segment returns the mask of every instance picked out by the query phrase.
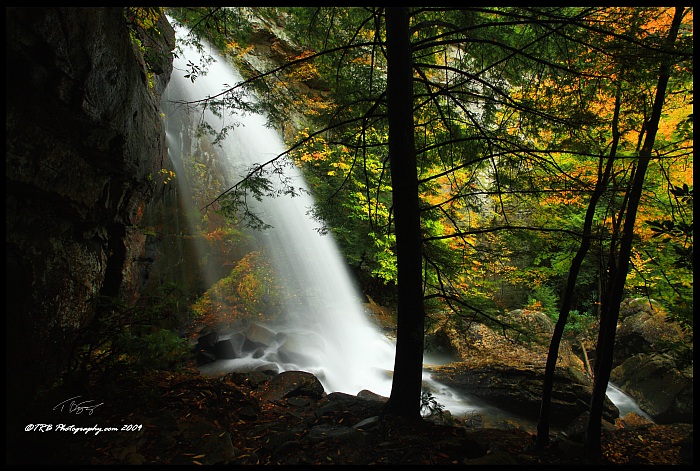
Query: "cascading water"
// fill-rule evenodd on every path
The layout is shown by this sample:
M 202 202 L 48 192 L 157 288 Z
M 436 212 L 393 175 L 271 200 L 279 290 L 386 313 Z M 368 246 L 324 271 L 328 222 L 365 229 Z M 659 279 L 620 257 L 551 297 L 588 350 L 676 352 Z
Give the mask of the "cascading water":
M 307 214 L 314 201 L 305 190 L 296 195 L 266 198 L 251 208 L 270 227 L 256 234 L 275 266 L 278 280 L 283 280 L 286 302 L 283 322 L 264 327 L 306 343 L 308 365 L 279 362 L 280 370 L 301 369 L 317 374 L 327 391 L 339 391 L 354 394 L 365 388 L 388 397 L 391 383 L 388 373 L 393 369 L 394 344 L 370 323 L 364 311 L 352 279 L 331 236 L 318 234 L 316 221 Z M 238 72 L 213 50 L 207 52 L 215 59 L 194 82 L 183 77 L 189 60 L 199 64 L 200 53 L 191 47 L 185 46 L 174 62 L 174 72 L 165 94 L 164 107 L 170 149 L 176 149 L 171 159 L 179 159 L 199 143 L 184 135 L 193 132 L 186 108 L 176 102 L 197 100 L 220 93 L 224 84 L 233 84 L 243 81 Z M 286 151 L 277 131 L 267 127 L 265 117 L 256 114 L 238 115 L 231 111 L 224 112 L 224 116 L 216 116 L 208 111 L 202 116 L 213 128 L 236 121 L 241 123 L 221 143 L 217 155 L 229 171 L 226 180 L 232 183 L 240 181 L 252 165 L 266 161 Z M 211 373 L 245 367 L 250 368 L 270 360 L 270 355 L 217 362 L 202 371 Z M 306 190 L 306 185 L 300 171 L 294 166 L 289 166 L 284 173 L 294 187 Z M 176 28 L 179 38 L 184 33 Z
M 281 361 L 273 347 L 264 353 L 231 360 L 221 360 L 201 368 L 203 374 L 251 370 L 270 361 L 277 363 L 281 371 L 304 370 L 315 374 L 328 392 L 338 391 L 353 394 L 365 389 L 387 397 L 390 393 L 395 348 L 393 342 L 370 322 L 363 310 L 359 295 L 332 236 L 320 234 L 317 230 L 318 223 L 308 214 L 313 202 L 299 169 L 292 164 L 285 169 L 285 175 L 293 186 L 305 190 L 297 195 L 263 199 L 261 203 L 252 202 L 252 208 L 265 223 L 273 226 L 255 235 L 268 253 L 287 294 L 283 322 L 264 326 L 286 341 L 293 339 L 304 349 L 303 362 Z M 186 106 L 179 104 L 218 95 L 226 85 L 242 82 L 241 74 L 212 48 L 204 43 L 208 54 L 214 59 L 194 81 L 184 77 L 190 61 L 198 65 L 203 54 L 180 40 L 187 34 L 173 21 L 181 51 L 174 59 L 174 72 L 165 93 L 162 107 L 166 117 L 166 131 L 170 156 L 179 175 L 178 183 L 187 200 L 190 191 L 183 164 L 184 157 L 205 145 L 218 165 L 228 169 L 227 184 L 239 182 L 254 164 L 268 161 L 286 151 L 277 131 L 266 126 L 266 118 L 257 114 L 238 114 L 229 110 L 218 116 L 209 111 L 189 114 Z M 424 382 L 429 383 L 432 395 L 455 416 L 464 416 L 475 412 L 502 416 L 499 411 L 478 401 L 469 401 L 433 380 L 425 372 Z M 201 118 L 217 130 L 227 124 L 241 122 L 220 144 L 219 150 L 209 142 L 202 145 L 203 136 L 196 137 L 196 121 Z M 631 399 L 617 390 L 609 390 L 616 404 L 630 404 Z
M 643 417 L 652 422 L 654 422 L 653 418 L 639 407 L 639 406 L 634 399 L 627 395 L 616 386 L 611 383 L 608 383 L 606 394 L 611 401 L 615 404 L 619 411 L 620 417 L 624 417 L 627 413 L 635 413 Z

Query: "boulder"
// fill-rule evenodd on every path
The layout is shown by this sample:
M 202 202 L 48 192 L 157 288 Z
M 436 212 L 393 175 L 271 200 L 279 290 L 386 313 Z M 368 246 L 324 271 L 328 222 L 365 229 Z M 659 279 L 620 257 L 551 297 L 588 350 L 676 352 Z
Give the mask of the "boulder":
M 487 358 L 495 363 L 520 364 L 544 366 L 554 325 L 551 319 L 543 313 L 522 309 L 512 311 L 501 317 L 504 325 L 523 326 L 516 330 L 511 328 L 505 329 L 506 335 L 482 323 L 474 321 L 455 321 L 449 317 L 438 320 L 426 336 L 426 344 L 430 352 L 443 353 L 457 361 L 467 361 L 473 358 Z M 583 361 L 574 354 L 569 343 L 564 340 L 560 346 L 557 366 L 576 369 L 585 372 Z
M 260 401 L 278 401 L 286 398 L 303 395 L 309 396 L 317 399 L 322 397 L 324 393 L 324 388 L 319 380 L 311 373 L 300 371 L 285 371 L 271 378 L 260 396 Z
M 230 339 L 226 339 L 218 342 L 214 347 L 214 352 L 215 356 L 219 359 L 234 359 L 240 357 L 240 349 L 237 353 L 233 344 Z
M 544 374 L 550 339 L 555 324 L 546 314 L 528 310 L 514 310 L 502 316 L 501 321 L 513 326 L 519 326 L 519 330 L 507 329 L 508 337 L 478 321 L 460 325 L 447 318 L 431 333 L 434 344 L 443 339 L 443 352 L 450 352 L 460 360 L 430 368 L 433 379 L 453 389 L 531 421 L 538 421 L 540 411 Z M 552 424 L 563 429 L 589 409 L 593 383 L 586 375 L 583 362 L 572 351 L 568 342 L 562 341 L 556 366 L 551 405 Z M 619 415 L 617 407 L 606 397 L 603 418 L 612 423 Z
M 658 352 L 666 345 L 673 343 L 683 343 L 686 336 L 678 323 L 670 322 L 665 310 L 655 301 L 645 298 L 628 298 L 621 303 L 616 338 L 613 362 L 614 367 L 618 366 L 628 359 L 636 354 Z
M 508 337 L 482 323 L 474 322 L 460 324 L 446 317 L 436 323 L 426 336 L 428 346 L 470 365 L 458 381 L 448 381 L 446 372 L 434 374 L 435 379 L 449 385 L 462 388 L 466 393 L 475 395 L 502 408 L 513 410 L 515 403 L 531 416 L 536 416 L 549 343 L 554 324 L 546 315 L 528 310 L 514 310 L 498 318 L 505 324 L 522 326 L 522 334 L 507 328 Z M 680 326 L 670 321 L 666 313 L 657 302 L 645 298 L 625 299 L 621 306 L 610 382 L 635 400 L 641 409 L 659 423 L 692 422 L 693 383 L 692 364 L 682 367 L 682 360 L 663 353 L 669 345 L 691 344 Z M 555 402 L 552 414 L 566 418 L 588 409 L 591 382 L 585 371 L 583 362 L 573 351 L 569 343 L 563 340 L 557 361 L 558 386 L 555 381 Z M 616 413 L 606 399 L 606 410 L 604 417 L 607 421 L 614 420 Z M 595 351 L 590 351 L 589 356 L 594 357 Z
M 202 350 L 211 352 L 219 340 L 219 333 L 215 331 L 211 331 L 207 333 L 200 335 L 197 339 L 197 343 L 195 347 L 195 352 L 202 351 Z
M 674 361 L 669 355 L 650 353 L 640 353 L 629 358 L 611 372 L 611 381 L 630 396 L 638 403 L 639 407 L 652 417 L 656 423 L 667 424 L 680 422 L 693 423 L 693 377 L 692 366 L 679 371 Z
M 676 323 L 671 321 L 667 313 L 656 301 L 646 298 L 627 298 L 621 304 L 615 346 L 611 382 L 635 400 L 641 408 L 659 424 L 666 424 L 680 422 L 693 423 L 693 378 L 692 363 L 681 355 L 673 356 L 673 352 L 682 350 L 684 344 L 692 352 L 692 338 Z
M 206 365 L 215 362 L 217 359 L 216 355 L 210 352 L 202 350 L 197 352 L 195 356 L 196 365 L 201 366 Z
M 268 348 L 276 342 L 276 333 L 258 324 L 251 323 L 245 332 L 246 341 L 243 347 L 245 351 L 253 351 L 259 348 Z
M 316 363 L 312 353 L 317 350 L 322 352 L 325 348 L 325 341 L 318 335 L 313 333 L 293 332 L 285 335 L 282 345 L 277 349 L 277 353 L 281 361 L 285 363 L 291 363 L 301 367 L 313 365 Z

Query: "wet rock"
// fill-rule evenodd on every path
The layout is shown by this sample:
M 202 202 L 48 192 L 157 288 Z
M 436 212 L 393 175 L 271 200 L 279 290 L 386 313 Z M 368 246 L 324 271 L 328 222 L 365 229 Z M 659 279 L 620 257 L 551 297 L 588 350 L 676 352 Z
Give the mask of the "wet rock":
M 251 323 L 245 333 L 247 341 L 245 350 L 252 351 L 259 347 L 270 347 L 276 340 L 276 334 L 270 330 L 258 324 Z M 251 345 L 256 345 L 252 349 Z
M 221 359 L 234 359 L 238 357 L 238 355 L 235 350 L 232 344 L 229 340 L 224 340 L 217 342 L 213 349 L 216 358 Z
M 261 401 L 277 401 L 290 397 L 304 395 L 316 398 L 321 398 L 324 393 L 324 388 L 318 379 L 311 373 L 300 371 L 285 371 L 273 377 L 268 383 L 260 397 Z
M 197 343 L 194 350 L 198 351 L 203 350 L 208 351 L 212 351 L 215 346 L 219 340 L 219 333 L 215 331 L 211 331 L 201 335 L 197 339 Z
M 682 342 L 685 335 L 678 324 L 670 321 L 665 311 L 656 301 L 645 298 L 628 298 L 621 302 L 614 354 L 613 367 L 618 366 L 631 357 L 640 353 L 658 353 L 660 348 L 665 344 Z
M 641 409 L 650 415 L 656 423 L 665 424 L 680 422 L 693 423 L 693 383 L 692 366 L 682 371 L 677 368 L 674 361 L 670 356 L 662 354 L 650 354 L 640 353 L 629 358 L 611 372 L 611 381 L 635 400 Z

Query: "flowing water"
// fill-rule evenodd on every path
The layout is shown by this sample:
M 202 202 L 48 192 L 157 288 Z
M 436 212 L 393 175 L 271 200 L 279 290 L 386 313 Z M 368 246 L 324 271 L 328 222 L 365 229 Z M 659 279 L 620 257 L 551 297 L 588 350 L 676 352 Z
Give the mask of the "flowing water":
M 629 413 L 635 413 L 653 422 L 653 418 L 640 408 L 638 404 L 629 396 L 622 391 L 616 386 L 609 382 L 607 389 L 606 394 L 611 401 L 615 404 L 619 411 L 620 418 Z
M 283 322 L 264 326 L 274 332 L 301 339 L 307 344 L 308 357 L 315 361 L 307 364 L 279 363 L 281 370 L 300 369 L 314 373 L 328 391 L 338 391 L 354 394 L 365 388 L 388 397 L 391 384 L 388 372 L 393 370 L 394 344 L 371 324 L 365 313 L 353 280 L 331 235 L 321 235 L 318 230 L 319 223 L 307 214 L 313 205 L 313 199 L 306 191 L 306 185 L 298 168 L 292 165 L 285 168 L 285 175 L 295 187 L 303 190 L 296 196 L 265 198 L 259 203 L 252 201 L 251 208 L 271 228 L 255 233 L 256 238 L 264 247 L 276 269 L 278 279 L 285 282 L 286 302 Z M 168 142 L 171 149 L 171 159 L 178 159 L 202 144 L 191 137 L 193 124 L 186 108 L 175 102 L 194 100 L 218 94 L 225 84 L 234 84 L 243 80 L 236 70 L 206 44 L 207 52 L 216 60 L 193 82 L 183 76 L 189 61 L 199 64 L 200 53 L 192 48 L 183 46 L 183 52 L 174 60 L 174 71 L 165 95 L 164 105 Z M 256 114 L 237 115 L 230 111 L 219 117 L 207 111 L 203 118 L 217 130 L 224 124 L 241 123 L 221 143 L 215 153 L 229 173 L 225 177 L 228 186 L 242 180 L 252 165 L 267 161 L 284 152 L 285 147 L 277 131 L 266 126 L 266 118 Z M 268 356 L 219 361 L 203 369 L 204 373 L 249 368 L 269 360 Z
M 253 210 L 272 228 L 256 233 L 256 237 L 264 246 L 277 271 L 278 279 L 286 281 L 285 292 L 290 294 L 285 305 L 284 321 L 264 326 L 282 338 L 294 338 L 303 345 L 306 353 L 299 362 L 283 362 L 272 348 L 262 354 L 231 360 L 220 360 L 201 368 L 202 373 L 212 375 L 232 371 L 249 371 L 262 364 L 276 362 L 280 370 L 303 370 L 316 374 L 327 392 L 339 391 L 354 395 L 364 389 L 389 397 L 395 350 L 394 343 L 371 322 L 364 311 L 358 291 L 332 236 L 319 234 L 319 223 L 308 214 L 315 201 L 305 190 L 298 195 L 264 198 L 261 203 L 251 202 Z M 181 51 L 175 59 L 172 77 L 164 95 L 163 106 L 170 157 L 176 167 L 179 189 L 186 199 L 192 199 L 183 162 L 194 150 L 206 147 L 211 163 L 226 169 L 225 184 L 231 185 L 241 180 L 252 165 L 268 161 L 285 151 L 284 143 L 277 131 L 266 126 L 266 118 L 257 114 L 238 114 L 229 110 L 219 117 L 210 112 L 190 111 L 179 103 L 217 95 L 227 86 L 243 81 L 238 71 L 205 43 L 205 53 L 213 57 L 215 61 L 204 67 L 195 81 L 184 77 L 186 70 L 191 70 L 191 63 L 200 64 L 202 53 L 180 42 L 186 32 L 175 26 Z M 462 397 L 435 381 L 426 373 L 424 379 L 436 399 L 457 417 L 477 413 L 496 413 L 495 409 L 477 401 Z M 207 137 L 195 137 L 196 120 L 202 116 L 215 130 L 232 123 L 241 123 L 217 146 L 205 141 Z M 295 187 L 306 190 L 306 184 L 298 168 L 292 165 L 285 167 L 285 175 Z M 626 396 L 616 394 L 613 399 L 626 401 Z

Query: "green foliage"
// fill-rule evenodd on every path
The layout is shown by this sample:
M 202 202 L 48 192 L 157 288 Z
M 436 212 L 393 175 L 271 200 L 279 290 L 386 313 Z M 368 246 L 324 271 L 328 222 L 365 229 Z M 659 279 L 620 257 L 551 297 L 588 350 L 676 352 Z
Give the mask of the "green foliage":
M 124 7 L 124 16 L 131 30 L 134 30 L 140 28 L 146 31 L 157 33 L 157 22 L 162 13 L 160 7 Z
M 189 342 L 172 330 L 183 321 L 176 319 L 178 305 L 183 302 L 178 295 L 179 291 L 176 287 L 164 287 L 162 294 L 153 297 L 138 306 L 131 306 L 112 298 L 102 297 L 97 300 L 96 312 L 92 323 L 82 330 L 74 343 L 70 357 L 70 366 L 63 379 L 71 384 L 78 383 L 88 387 L 101 381 L 118 378 L 122 374 L 137 374 L 148 369 L 160 369 L 175 370 L 190 356 Z
M 231 38 L 235 36 L 249 41 L 253 33 L 253 29 L 250 22 L 246 21 L 246 15 L 243 8 L 217 7 L 168 7 L 167 14 L 189 27 L 196 39 L 205 38 L 224 52 L 231 43 Z M 258 7 L 261 11 L 264 7 Z
M 555 293 L 553 289 L 546 285 L 542 285 L 535 288 L 528 299 L 527 307 L 526 308 L 531 310 L 543 312 L 549 317 L 555 321 L 558 319 L 559 313 L 558 308 L 559 300 L 559 296 Z
M 421 393 L 421 404 L 420 408 L 421 416 L 426 417 L 437 415 L 441 415 L 444 411 L 444 405 L 440 404 L 430 391 L 423 390 Z
M 663 242 L 671 245 L 675 254 L 675 260 L 673 264 L 676 268 L 693 270 L 693 222 L 692 218 L 693 200 L 693 188 L 684 183 L 682 186 L 673 186 L 669 191 L 676 199 L 679 211 L 673 211 L 673 215 L 678 217 L 678 221 L 673 218 L 668 218 L 657 220 L 647 220 L 646 224 L 650 227 L 653 232 L 652 238 L 661 238 Z
M 597 318 L 593 315 L 588 313 L 582 313 L 577 310 L 571 310 L 568 315 L 567 322 L 565 326 L 564 332 L 572 336 L 577 337 L 584 335 L 584 336 L 594 331 L 597 322 Z
M 174 331 L 166 329 L 159 329 L 142 335 L 123 334 L 119 340 L 126 355 L 134 359 L 134 366 L 144 369 L 169 370 L 184 362 L 191 357 L 191 349 L 188 340 L 181 337 Z
M 159 20 L 163 13 L 161 7 L 124 7 L 123 15 L 126 20 L 131 40 L 135 50 L 143 59 L 146 68 L 148 82 L 151 89 L 154 87 L 154 75 L 164 72 L 163 63 L 170 58 L 165 56 L 168 54 L 161 52 L 151 45 L 156 43 L 161 34 L 157 26 Z
M 252 252 L 245 255 L 237 264 L 228 276 L 224 277 L 206 291 L 192 306 L 192 310 L 200 322 L 210 321 L 219 323 L 242 318 L 273 320 L 280 312 L 281 303 L 279 283 L 276 278 L 273 267 L 269 263 L 269 258 L 262 252 Z
M 693 188 L 689 185 L 670 185 L 668 192 L 668 200 L 658 205 L 656 212 L 660 217 L 644 219 L 644 225 L 651 230 L 651 237 L 646 237 L 639 245 L 639 253 L 632 261 L 634 270 L 630 277 L 632 286 L 636 288 L 636 292 L 662 301 L 669 312 L 669 316 L 689 331 L 692 335 L 694 315 L 693 308 L 693 270 L 694 266 L 693 251 Z
M 458 8 L 454 9 L 413 9 L 415 69 L 414 124 L 419 160 L 419 186 L 422 217 L 425 292 L 431 309 L 445 308 L 438 296 L 468 300 L 464 305 L 520 308 L 525 302 L 557 319 L 558 294 L 563 290 L 574 253 L 578 249 L 589 196 L 600 175 L 602 158 L 608 155 L 616 132 L 620 134 L 613 178 L 595 212 L 593 244 L 580 270 L 572 308 L 581 312 L 593 311 L 605 273 L 602 267 L 613 242 L 615 215 L 622 206 L 646 120 L 660 56 L 659 44 L 661 8 L 553 7 Z M 261 104 L 280 128 L 302 115 L 304 125 L 297 127 L 291 156 L 304 172 L 317 203 L 314 213 L 336 237 L 351 266 L 374 282 L 396 285 L 396 263 L 384 96 L 386 85 L 382 9 L 343 7 L 230 8 L 226 11 L 210 8 L 177 9 L 189 25 L 220 22 L 210 30 L 223 51 L 243 55 L 254 45 L 246 15 L 283 30 L 290 42 L 289 62 L 313 56 L 257 81 Z M 675 306 L 673 310 L 692 326 L 692 211 L 679 212 L 656 198 L 671 181 L 671 194 L 681 201 L 692 196 L 691 174 L 678 169 L 692 167 L 692 133 L 692 119 L 684 96 L 692 96 L 692 59 L 683 59 L 669 104 L 659 169 L 649 174 L 643 209 L 651 231 L 640 235 L 639 251 L 629 283 L 630 292 L 646 290 Z M 245 195 L 261 195 L 270 191 L 260 170 L 223 204 L 225 213 L 234 219 L 249 215 L 254 227 L 265 227 L 243 204 Z M 619 93 L 622 105 L 617 128 L 613 129 L 613 104 Z M 648 240 L 668 242 L 654 247 Z M 645 257 L 658 265 L 652 270 Z

